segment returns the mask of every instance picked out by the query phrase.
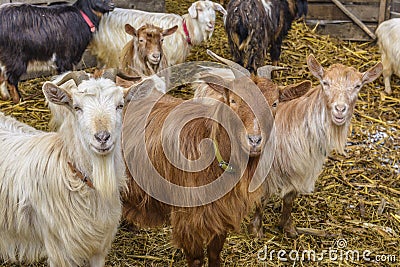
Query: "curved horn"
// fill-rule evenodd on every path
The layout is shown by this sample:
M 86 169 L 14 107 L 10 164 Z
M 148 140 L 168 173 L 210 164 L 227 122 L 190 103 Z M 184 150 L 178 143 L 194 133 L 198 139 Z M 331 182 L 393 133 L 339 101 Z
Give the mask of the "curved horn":
M 114 68 L 108 68 L 110 69 L 105 69 L 101 77 L 104 78 L 112 80 L 114 82 L 116 81 L 116 77 L 118 72 L 118 70 Z
M 274 66 L 270 65 L 266 65 L 262 67 L 259 67 L 257 70 L 257 76 L 262 77 L 264 77 L 270 79 L 272 78 L 272 71 L 279 70 L 285 70 L 289 68 Z
M 118 75 L 118 77 L 128 81 L 133 81 L 135 82 L 142 79 L 142 77 L 138 75 L 134 76 L 129 75 L 126 73 L 116 68 L 110 68 L 104 70 L 102 75 L 100 76 L 103 78 L 109 79 L 115 82 L 116 82 L 116 78 Z
M 133 81 L 135 82 L 141 80 L 143 77 L 139 75 L 133 76 L 129 75 L 126 73 L 122 71 L 118 70 L 116 74 L 116 76 L 117 76 L 125 80 L 129 81 Z
M 215 54 L 215 53 L 210 50 L 207 49 L 207 54 L 214 58 L 215 59 L 227 65 L 231 68 L 232 68 L 234 74 L 236 78 L 244 76 L 250 77 L 251 75 L 249 71 L 245 68 L 240 65 L 239 64 L 232 61 L 224 58 Z
M 89 79 L 89 75 L 84 71 L 72 71 L 74 72 L 70 72 L 63 76 L 63 78 L 59 81 L 56 84 L 59 86 L 72 79 L 73 81 L 74 79 L 75 84 L 78 85 L 84 80 L 85 80 Z

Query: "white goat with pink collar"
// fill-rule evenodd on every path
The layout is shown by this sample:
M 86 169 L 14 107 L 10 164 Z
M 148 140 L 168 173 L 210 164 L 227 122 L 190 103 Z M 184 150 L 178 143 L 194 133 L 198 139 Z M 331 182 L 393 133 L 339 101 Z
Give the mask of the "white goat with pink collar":
M 152 13 L 138 10 L 117 8 L 113 11 L 103 17 L 100 23 L 99 30 L 94 36 L 93 40 L 90 46 L 91 53 L 96 56 L 100 64 L 109 67 L 118 67 L 120 54 L 123 48 L 130 40 L 131 36 L 124 31 L 125 24 L 129 24 L 137 29 L 147 23 L 166 29 L 178 25 L 178 28 L 175 34 L 164 38 L 163 48 L 168 64 L 173 65 L 184 62 L 188 55 L 192 47 L 210 39 L 213 33 L 215 25 L 216 15 L 215 11 L 221 12 L 226 17 L 226 10 L 219 4 L 207 0 L 194 2 L 188 9 L 188 13 L 181 16 L 176 14 L 166 13 Z

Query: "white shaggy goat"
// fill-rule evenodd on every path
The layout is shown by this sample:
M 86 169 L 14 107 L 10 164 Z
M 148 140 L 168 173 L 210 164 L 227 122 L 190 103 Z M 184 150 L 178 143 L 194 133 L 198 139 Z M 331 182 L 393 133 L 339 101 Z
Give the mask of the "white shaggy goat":
M 125 24 L 129 24 L 137 29 L 147 23 L 166 29 L 178 25 L 178 29 L 175 34 L 167 37 L 164 40 L 163 48 L 169 65 L 173 65 L 184 62 L 188 55 L 192 47 L 210 39 L 214 30 L 216 16 L 215 11 L 219 11 L 225 16 L 227 11 L 219 4 L 207 0 L 194 2 L 188 10 L 188 14 L 181 16 L 176 14 L 162 13 L 152 13 L 136 10 L 116 8 L 102 18 L 98 32 L 94 34 L 92 42 L 90 46 L 92 55 L 95 55 L 100 62 L 108 67 L 118 67 L 119 56 L 124 46 L 130 39 L 130 35 L 124 31 Z
M 383 67 L 383 75 L 385 88 L 385 92 L 389 95 L 392 93 L 391 84 L 390 86 L 391 75 L 394 74 L 400 77 L 400 64 L 399 60 L 400 56 L 400 45 L 398 41 L 400 40 L 400 18 L 392 18 L 381 23 L 378 27 L 376 31 L 377 41 L 379 46 Z
M 66 106 L 71 114 L 65 121 L 60 131 L 56 133 L 39 131 L 10 117 L 0 114 L 0 145 L 3 151 L 0 160 L 0 259 L 15 261 L 33 262 L 47 255 L 49 267 L 79 266 L 87 263 L 92 267 L 104 266 L 105 259 L 117 230 L 121 213 L 120 190 L 126 187 L 126 182 L 120 141 L 124 95 L 123 90 L 109 79 L 101 78 L 95 79 L 91 78 L 80 83 L 68 92 L 50 81 L 43 84 L 43 91 L 48 101 L 60 105 Z
M 362 74 L 352 67 L 347 67 L 340 64 L 334 64 L 325 70 L 311 54 L 306 61 L 311 73 L 320 80 L 321 85 L 314 88 L 304 96 L 278 105 L 275 121 L 277 141 L 275 157 L 269 175 L 265 181 L 266 196 L 278 193 L 283 197 L 283 207 L 280 225 L 289 236 L 297 236 L 297 231 L 292 223 L 291 208 L 298 193 L 311 193 L 314 189 L 315 182 L 323 167 L 325 160 L 333 150 L 343 153 L 352 116 L 358 93 L 364 84 L 371 82 L 380 76 L 383 67 L 380 62 Z M 262 207 L 258 207 L 251 226 L 255 234 L 262 235 L 261 223 L 262 219 Z

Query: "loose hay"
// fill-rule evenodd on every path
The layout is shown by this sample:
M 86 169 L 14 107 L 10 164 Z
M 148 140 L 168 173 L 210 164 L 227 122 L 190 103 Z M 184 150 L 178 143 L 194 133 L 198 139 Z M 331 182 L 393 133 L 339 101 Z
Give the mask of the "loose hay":
M 357 102 L 345 155 L 334 154 L 327 160 L 324 170 L 317 181 L 315 193 L 298 198 L 293 211 L 295 222 L 302 232 L 314 234 L 301 234 L 297 239 L 289 239 L 276 228 L 280 213 L 280 199 L 272 198 L 264 214 L 263 224 L 267 235 L 262 239 L 255 239 L 247 235 L 244 221 L 241 233 L 233 233 L 229 235 L 222 253 L 223 265 L 229 266 L 398 266 L 400 262 L 400 144 L 400 92 L 399 79 L 393 78 L 393 95 L 389 97 L 384 95 L 383 77 L 374 82 L 363 87 Z M 283 46 L 280 65 L 289 67 L 289 70 L 278 72 L 274 81 L 280 84 L 288 84 L 307 79 L 317 82 L 309 73 L 306 64 L 306 56 L 311 53 L 326 67 L 335 62 L 353 66 L 363 71 L 381 60 L 375 43 L 346 42 L 319 35 L 299 21 L 293 27 Z M 115 240 L 107 262 L 107 266 L 185 266 L 186 263 L 182 252 L 172 247 L 169 242 L 170 228 L 131 230 L 122 224 Z M 49 111 L 45 105 L 41 87 L 46 78 L 40 78 L 21 83 L 21 91 L 26 100 L 15 106 L 9 101 L 0 101 L 0 109 L 37 128 L 44 130 L 48 130 Z M 218 16 L 216 29 L 211 42 L 193 50 L 189 60 L 211 60 L 205 53 L 206 47 L 225 57 L 230 58 L 226 36 L 223 29 L 220 16 Z M 175 1 L 166 0 L 167 10 L 181 14 L 185 13 L 191 2 L 186 0 Z M 278 250 L 285 250 L 284 258 L 295 257 L 297 251 L 300 258 L 304 254 L 305 260 L 290 261 L 286 262 L 278 259 Z M 368 253 L 371 259 L 378 255 L 387 255 L 385 262 L 364 261 L 363 252 Z M 189 98 L 191 90 L 184 88 L 175 94 Z M 317 254 L 314 260 L 309 260 L 307 255 L 313 251 Z M 0 262 L 0 266 L 27 266 Z M 30 266 L 45 266 L 43 262 Z M 355 257 L 359 252 L 359 260 Z

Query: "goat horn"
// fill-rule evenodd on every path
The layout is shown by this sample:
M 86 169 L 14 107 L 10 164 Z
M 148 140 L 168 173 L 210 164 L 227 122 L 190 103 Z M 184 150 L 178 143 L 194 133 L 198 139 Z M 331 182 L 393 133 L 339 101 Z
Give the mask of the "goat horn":
M 118 70 L 114 68 L 109 68 L 111 69 L 105 69 L 101 77 L 104 78 L 112 80 L 114 82 L 116 81 L 116 77 L 118 72 Z
M 63 84 L 69 80 L 74 80 L 75 84 L 78 85 L 84 80 L 90 79 L 87 73 L 83 71 L 76 71 L 74 72 L 70 72 L 65 75 L 64 76 L 61 80 L 57 82 L 58 87 L 59 86 Z
M 117 76 L 125 80 L 130 81 L 134 81 L 134 82 L 142 79 L 143 77 L 137 74 L 138 75 L 134 76 L 129 75 L 126 73 L 122 71 L 118 70 L 116 76 Z
M 245 68 L 240 65 L 239 64 L 232 61 L 219 56 L 210 50 L 207 49 L 207 54 L 214 58 L 215 59 L 229 66 L 232 70 L 236 78 L 244 76 L 250 77 L 251 75 L 249 71 Z
M 273 77 L 271 77 L 272 71 L 279 70 L 285 70 L 289 68 L 275 66 L 269 65 L 265 65 L 267 66 L 259 67 L 257 70 L 257 76 L 262 77 L 264 77 L 270 79 Z
M 142 77 L 140 76 L 132 76 L 118 69 L 114 68 L 109 68 L 111 69 L 105 69 L 101 77 L 104 78 L 109 79 L 115 82 L 116 82 L 116 78 L 117 76 L 125 80 L 130 81 L 137 81 L 142 79 Z

